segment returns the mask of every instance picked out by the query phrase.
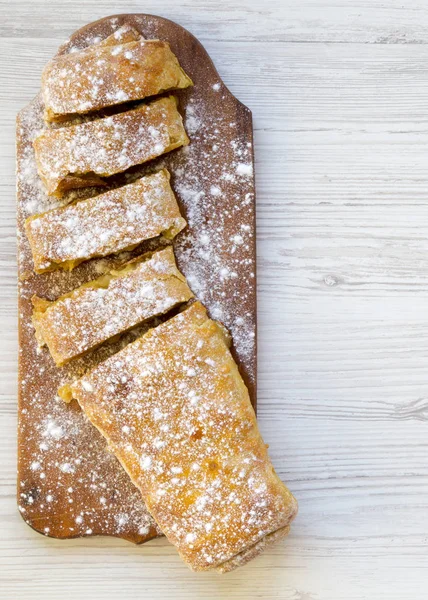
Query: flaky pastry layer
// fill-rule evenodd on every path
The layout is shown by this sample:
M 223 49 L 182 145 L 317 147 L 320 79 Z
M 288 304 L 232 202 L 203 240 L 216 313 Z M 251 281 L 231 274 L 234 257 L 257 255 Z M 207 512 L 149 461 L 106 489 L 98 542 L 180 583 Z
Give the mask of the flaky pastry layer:
M 76 113 L 83 114 L 126 102 L 140 100 L 166 91 L 188 87 L 193 83 L 183 70 L 167 42 L 158 40 L 146 40 L 140 39 L 113 45 L 100 44 L 80 52 L 61 55 L 53 58 L 44 69 L 42 77 L 42 95 L 46 110 L 45 115 L 48 121 L 54 121 Z
M 177 305 L 187 301 L 193 296 L 184 277 L 177 268 L 172 247 L 170 246 L 152 254 L 146 259 L 140 257 L 129 262 L 123 267 L 86 284 L 52 302 L 33 296 L 33 321 L 36 331 L 36 336 L 42 346 L 46 344 L 58 367 L 112 338 L 147 320 L 165 313 Z
M 275 473 L 259 431 L 247 389 L 229 350 L 222 328 L 209 319 L 203 306 L 197 302 L 180 314 L 150 331 L 71 385 L 65 394 L 76 399 L 90 420 L 106 438 L 110 447 L 142 494 L 148 508 L 165 535 L 177 548 L 184 561 L 194 570 L 206 570 L 216 568 L 222 572 L 229 571 L 259 554 L 266 545 L 287 533 L 289 525 L 298 510 L 296 500 Z
M 62 196 L 66 190 L 74 188 L 105 185 L 103 178 L 122 172 L 135 165 L 141 164 L 176 148 L 187 145 L 189 141 L 183 125 L 182 118 L 177 109 L 177 99 L 173 96 L 169 96 L 115 115 L 66 127 L 44 130 L 33 142 L 39 174 L 49 195 Z
M 26 231 L 32 252 L 35 271 L 38 273 L 59 268 L 70 270 L 80 263 L 91 258 L 105 256 L 135 247 L 144 240 L 156 237 L 162 234 L 171 239 L 186 226 L 186 222 L 182 217 L 174 194 L 170 185 L 170 173 L 164 169 L 154 174 L 143 177 L 127 185 L 81 201 L 28 218 L 25 224 Z

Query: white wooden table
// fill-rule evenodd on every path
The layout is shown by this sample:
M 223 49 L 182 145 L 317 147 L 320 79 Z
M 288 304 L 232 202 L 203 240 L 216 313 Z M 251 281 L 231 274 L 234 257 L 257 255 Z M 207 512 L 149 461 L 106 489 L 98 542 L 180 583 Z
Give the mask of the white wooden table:
M 10 600 L 192 599 L 377 600 L 426 600 L 428 581 L 428 0 L 180 0 L 85 0 L 0 0 L 0 203 L 0 408 L 1 424 L 0 447 L 0 598 Z M 227 86 L 254 111 L 258 194 L 259 316 L 259 422 L 277 468 L 300 502 L 300 512 L 288 539 L 245 568 L 225 576 L 190 573 L 164 539 L 137 548 L 115 539 L 90 539 L 62 542 L 44 538 L 29 529 L 19 517 L 15 502 L 16 352 L 16 308 L 14 162 L 14 114 L 37 92 L 42 66 L 71 31 L 94 19 L 120 12 L 144 12 L 163 15 L 187 27 L 205 44 Z

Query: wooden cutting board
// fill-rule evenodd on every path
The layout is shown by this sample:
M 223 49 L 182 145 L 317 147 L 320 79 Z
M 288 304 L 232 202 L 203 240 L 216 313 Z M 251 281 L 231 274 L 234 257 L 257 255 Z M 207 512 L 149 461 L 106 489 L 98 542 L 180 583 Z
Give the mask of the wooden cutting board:
M 71 273 L 56 272 L 37 275 L 32 274 L 32 261 L 23 226 L 26 217 L 59 205 L 59 199 L 48 198 L 37 175 L 32 140 L 44 126 L 42 101 L 38 96 L 19 113 L 17 120 L 17 183 L 19 275 L 19 344 L 18 505 L 24 520 L 34 529 L 49 536 L 63 538 L 97 535 L 110 535 L 141 543 L 160 535 L 140 496 L 115 458 L 107 451 L 104 439 L 89 423 L 75 404 L 67 405 L 57 398 L 58 387 L 115 352 L 146 329 L 142 326 L 113 344 L 108 344 L 63 368 L 56 368 L 47 350 L 37 348 L 31 321 L 31 297 L 35 294 L 51 300 L 129 259 L 129 253 L 83 264 Z M 135 177 L 166 165 L 172 175 L 172 185 L 189 226 L 173 242 L 179 267 L 186 276 L 194 293 L 207 307 L 211 316 L 225 323 L 233 337 L 233 353 L 249 390 L 254 407 L 256 402 L 256 296 L 255 255 L 255 193 L 251 112 L 227 90 L 207 53 L 195 37 L 177 24 L 157 16 L 132 14 L 104 18 L 79 30 L 59 49 L 59 53 L 76 51 L 105 38 L 125 24 L 133 25 L 145 38 L 157 38 L 168 41 L 183 67 L 195 83 L 194 87 L 177 93 L 191 144 L 133 171 Z M 124 176 L 111 180 L 112 186 L 124 183 Z M 139 247 L 134 254 L 153 246 L 150 242 Z

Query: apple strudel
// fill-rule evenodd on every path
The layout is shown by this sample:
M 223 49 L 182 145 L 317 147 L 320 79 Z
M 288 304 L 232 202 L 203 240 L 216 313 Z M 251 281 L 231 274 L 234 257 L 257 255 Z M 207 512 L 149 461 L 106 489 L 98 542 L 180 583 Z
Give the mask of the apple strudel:
M 176 199 L 169 182 L 170 176 L 168 170 L 164 169 L 156 173 L 140 178 L 134 182 L 87 199 L 28 218 L 25 224 L 26 231 L 32 252 L 35 271 L 39 273 L 59 268 L 71 270 L 78 264 L 91 258 L 104 256 L 133 248 L 143 241 L 162 235 L 171 239 L 185 227 L 186 221 L 182 218 Z
M 276 475 L 259 431 L 247 389 L 228 348 L 227 339 L 221 326 L 209 319 L 203 306 L 197 301 L 183 312 L 148 332 L 65 389 L 61 393 L 66 400 L 76 399 L 92 423 L 105 437 L 110 447 L 141 492 L 149 510 L 166 536 L 177 548 L 184 561 L 194 570 L 217 569 L 224 572 L 243 564 L 261 552 L 265 546 L 288 532 L 289 526 L 297 511 L 297 503 L 291 493 Z
M 184 277 L 177 268 L 172 247 L 169 246 L 146 257 L 139 257 L 129 262 L 123 267 L 86 284 L 52 302 L 33 296 L 34 313 L 33 318 L 37 338 L 41 346 L 46 344 L 57 366 L 61 366 L 70 360 L 98 346 L 108 340 L 151 318 L 164 314 L 176 306 L 189 300 L 193 295 Z
M 182 68 L 171 50 L 168 42 L 157 40 L 148 40 L 140 39 L 122 43 L 98 45 L 82 51 L 58 56 L 52 59 L 44 69 L 42 77 L 42 95 L 46 110 L 45 116 L 48 121 L 54 121 L 77 113 L 83 114 L 126 102 L 140 100 L 170 90 L 185 88 L 193 84 Z
M 183 145 L 188 145 L 189 141 L 183 125 L 182 118 L 177 109 L 177 100 L 173 95 L 140 106 L 135 109 L 92 121 L 56 129 L 46 129 L 34 140 L 33 145 L 39 174 L 50 195 L 61 196 L 69 189 L 93 186 L 106 186 L 103 178 L 122 172 L 135 165 L 141 164 Z

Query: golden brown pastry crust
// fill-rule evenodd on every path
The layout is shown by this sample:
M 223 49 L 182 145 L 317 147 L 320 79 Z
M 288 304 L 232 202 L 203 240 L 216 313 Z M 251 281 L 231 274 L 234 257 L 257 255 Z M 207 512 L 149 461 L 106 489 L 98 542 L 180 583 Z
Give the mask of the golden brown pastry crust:
M 295 499 L 275 473 L 260 434 L 246 388 L 228 348 L 221 328 L 207 317 L 204 307 L 198 301 L 183 312 L 148 333 L 97 367 L 71 386 L 71 395 L 78 401 L 90 420 L 106 438 L 110 447 L 141 492 L 149 510 L 166 536 L 177 548 L 184 561 L 194 570 L 218 569 L 225 572 L 256 556 L 267 542 L 285 534 L 298 509 Z
M 126 15 L 113 22 L 109 19 L 90 25 L 73 35 L 62 48 L 60 52 L 81 50 L 86 44 L 109 35 L 123 22 L 133 23 L 138 28 L 153 32 L 150 37 L 170 40 L 181 62 L 198 80 L 197 88 L 180 95 L 183 107 L 189 108 L 189 127 L 195 132 L 191 153 L 175 152 L 165 158 L 173 172 L 177 171 L 175 180 L 184 206 L 192 210 L 192 232 L 181 235 L 177 245 L 178 257 L 188 273 L 199 275 L 198 292 L 204 286 L 207 304 L 220 318 L 219 307 L 233 330 L 235 347 L 241 369 L 255 382 L 254 344 L 249 343 L 255 328 L 253 281 L 248 279 L 252 270 L 253 228 L 253 177 L 237 175 L 235 182 L 222 179 L 223 174 L 234 174 L 237 163 L 251 164 L 251 113 L 228 93 L 202 47 L 190 34 L 174 24 L 157 18 Z M 72 411 L 66 405 L 58 408 L 60 423 L 69 420 L 74 435 L 61 439 L 61 449 L 42 453 L 37 445 L 43 441 L 43 418 L 57 410 L 55 391 L 62 382 L 58 377 L 72 379 L 83 374 L 89 366 L 89 357 L 84 357 L 61 369 L 54 369 L 48 352 L 37 352 L 31 322 L 32 307 L 29 298 L 35 293 L 51 299 L 97 276 L 98 268 L 107 269 L 113 258 L 92 261 L 79 267 L 74 273 L 49 273 L 39 277 L 30 277 L 20 289 L 21 337 L 21 361 L 20 480 L 25 480 L 25 487 L 18 490 L 30 494 L 33 487 L 38 487 L 31 506 L 20 498 L 21 509 L 26 508 L 25 519 L 43 532 L 43 524 L 50 527 L 50 535 L 57 537 L 84 536 L 90 517 L 93 535 L 106 534 L 141 541 L 138 531 L 138 519 L 145 520 L 138 508 L 141 502 L 131 490 L 139 494 L 122 468 L 114 457 L 110 460 L 112 470 L 104 466 L 103 437 L 95 431 L 91 440 L 90 426 L 76 405 Z M 20 160 L 18 165 L 19 205 L 21 217 L 20 255 L 22 271 L 29 272 L 32 266 L 31 256 L 22 224 L 23 217 L 53 208 L 56 199 L 47 199 L 33 168 L 32 140 L 43 127 L 43 110 L 40 106 L 39 98 L 21 112 L 18 122 L 17 138 Z M 118 488 L 114 506 L 100 507 L 98 489 L 93 491 L 91 476 L 95 468 L 99 474 L 98 482 L 107 482 L 107 493 L 111 493 L 116 482 Z M 82 452 L 84 459 L 76 475 L 63 475 L 54 465 L 55 461 L 62 463 L 62 459 L 74 461 Z M 29 468 L 33 460 L 39 460 L 39 454 L 52 466 L 43 480 Z M 242 233 L 241 224 L 248 228 L 244 233 L 245 244 L 237 247 L 234 254 L 230 253 L 230 241 L 234 235 Z M 46 495 L 58 484 L 65 493 L 48 506 L 45 501 Z M 73 479 L 73 503 L 68 504 L 68 495 L 62 485 L 62 477 Z M 119 351 L 119 342 L 101 348 L 95 352 L 99 360 L 106 360 L 112 347 Z M 116 528 L 115 520 L 122 512 L 130 515 L 127 525 Z M 225 265 L 237 279 L 218 277 L 219 270 Z M 210 187 L 219 184 L 224 196 L 210 197 Z M 215 205 L 220 212 L 222 229 L 215 229 L 219 219 L 208 218 L 215 213 Z M 192 189 L 203 199 L 196 204 L 187 194 Z M 82 509 L 85 514 L 84 523 L 79 525 L 73 521 Z M 209 233 L 209 248 L 198 241 L 203 233 Z M 215 142 L 221 151 L 215 156 L 206 154 Z M 95 448 L 89 457 L 88 446 Z M 127 334 L 126 339 L 131 340 L 133 335 Z M 236 127 L 228 126 L 236 121 Z M 229 148 L 232 139 L 234 146 Z
M 93 257 L 105 256 L 134 247 L 143 241 L 164 234 L 171 239 L 186 226 L 186 222 L 181 216 L 177 202 L 169 182 L 170 176 L 168 170 L 164 169 L 154 174 L 143 177 L 130 184 L 81 201 L 28 218 L 25 224 L 26 231 L 32 252 L 35 271 L 39 273 L 57 268 L 72 269 L 78 264 Z
M 140 164 L 189 143 L 180 114 L 177 109 L 177 100 L 173 95 L 140 106 L 136 109 L 124 112 L 108 117 L 71 126 L 44 130 L 33 142 L 39 174 L 50 195 L 62 196 L 66 190 L 81 187 L 106 185 L 101 177 L 107 177 L 126 170 L 132 166 Z
M 33 298 L 34 310 L 32 319 L 40 345 L 47 345 L 55 363 L 59 366 L 112 338 L 147 320 L 165 313 L 180 304 L 189 300 L 193 295 L 187 284 L 185 279 L 176 266 L 173 250 L 171 246 L 145 257 L 140 257 L 129 262 L 123 267 L 86 284 L 52 302 L 47 301 L 37 297 Z
M 133 27 L 129 25 L 125 24 L 114 32 L 114 33 L 104 39 L 87 47 L 85 50 L 94 49 L 105 46 L 113 46 L 119 44 L 125 44 L 130 42 L 139 40 L 143 37 L 140 32 Z
M 126 24 L 125 25 L 103 40 L 93 44 L 84 50 L 87 51 L 101 47 L 114 46 L 120 44 L 124 44 L 142 39 L 143 37 L 135 28 Z M 45 105 L 44 116 L 46 122 L 51 123 L 66 121 L 70 119 L 71 115 L 56 115 L 49 109 Z M 77 115 L 72 115 L 73 118 Z
M 139 39 L 123 43 L 116 42 L 115 46 L 99 44 L 84 51 L 58 56 L 51 60 L 44 69 L 42 77 L 42 95 L 46 110 L 45 116 L 48 121 L 54 121 L 76 113 L 83 114 L 126 102 L 140 100 L 169 90 L 185 88 L 193 84 L 191 79 L 185 74 L 167 42 L 158 40 L 143 40 Z

